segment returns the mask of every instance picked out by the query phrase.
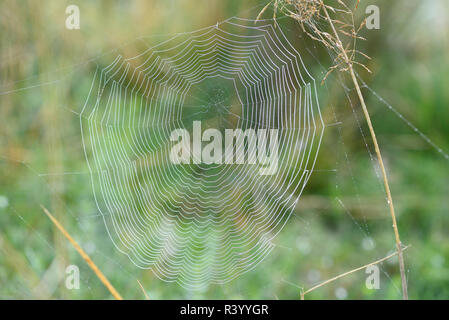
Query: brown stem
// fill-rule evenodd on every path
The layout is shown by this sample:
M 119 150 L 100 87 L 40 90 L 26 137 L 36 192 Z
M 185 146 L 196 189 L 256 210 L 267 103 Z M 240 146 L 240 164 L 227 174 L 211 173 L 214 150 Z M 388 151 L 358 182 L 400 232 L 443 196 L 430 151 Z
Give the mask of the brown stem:
M 302 290 L 300 294 L 301 298 L 301 300 L 304 300 L 304 296 L 309 293 L 321 287 L 337 280 L 341 278 L 349 275 L 358 271 L 365 269 L 370 266 L 379 264 L 399 254 L 399 252 L 397 251 L 383 258 L 370 263 L 363 266 L 359 267 L 338 275 L 332 278 L 322 282 L 315 286 L 305 291 Z M 403 251 L 409 248 L 411 246 L 407 246 L 402 249 Z
M 396 246 L 397 247 L 403 296 L 404 301 L 408 299 L 407 282 L 405 273 L 405 269 L 402 246 L 397 225 L 395 211 L 392 198 L 387 175 L 378 142 L 365 101 L 353 69 L 353 65 L 346 52 L 341 41 L 337 31 L 331 19 L 324 3 L 321 1 L 322 6 L 327 20 L 334 34 L 339 51 L 340 50 L 347 65 L 353 82 L 356 89 L 369 130 L 372 138 L 382 175 L 388 203 L 394 230 Z
M 78 252 L 84 260 L 97 276 L 113 296 L 116 300 L 123 300 L 123 299 L 106 277 L 95 264 L 92 260 L 87 254 L 79 245 L 70 235 L 65 229 L 45 207 L 41 206 L 41 207 L 45 213 L 63 235 L 73 246 Z

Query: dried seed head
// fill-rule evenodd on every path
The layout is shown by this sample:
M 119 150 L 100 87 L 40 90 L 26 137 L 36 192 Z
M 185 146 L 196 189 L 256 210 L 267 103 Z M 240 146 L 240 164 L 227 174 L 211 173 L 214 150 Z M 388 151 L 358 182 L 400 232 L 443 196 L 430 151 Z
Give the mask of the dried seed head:
M 284 6 L 290 7 L 294 13 L 294 18 L 298 21 L 302 23 L 312 23 L 319 18 L 319 14 L 322 7 L 322 2 L 318 0 L 284 0 Z
M 258 20 L 270 5 L 273 5 L 274 9 L 273 17 L 276 21 L 276 14 L 278 11 L 296 20 L 301 27 L 304 33 L 308 35 L 311 39 L 321 43 L 333 54 L 333 64 L 329 69 L 323 80 L 324 81 L 334 71 L 346 72 L 354 65 L 360 66 L 370 72 L 368 68 L 362 63 L 357 60 L 361 57 L 369 59 L 369 57 L 357 50 L 357 40 L 366 40 L 358 34 L 364 25 L 364 21 L 356 27 L 354 12 L 358 6 L 359 0 L 335 0 L 333 5 L 324 4 L 323 0 L 271 0 L 263 9 L 259 14 Z M 355 7 L 348 4 L 355 1 Z

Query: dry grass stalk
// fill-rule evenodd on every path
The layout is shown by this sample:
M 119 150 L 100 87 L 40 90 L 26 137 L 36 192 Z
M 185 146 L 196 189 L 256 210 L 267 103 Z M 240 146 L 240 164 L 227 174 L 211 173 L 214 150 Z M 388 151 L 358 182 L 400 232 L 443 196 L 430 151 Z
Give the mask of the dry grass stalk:
M 146 300 L 150 300 L 150 299 L 146 291 L 143 286 L 138 279 L 137 281 L 144 295 Z
M 260 19 L 264 12 L 273 4 L 274 10 L 273 18 L 275 18 L 278 10 L 287 16 L 292 18 L 298 22 L 302 30 L 312 39 L 319 42 L 323 45 L 335 55 L 334 62 L 323 79 L 323 83 L 331 73 L 336 70 L 343 72 L 348 72 L 349 68 L 348 61 L 350 65 L 359 65 L 367 71 L 372 73 L 364 64 L 358 61 L 357 57 L 362 57 L 369 60 L 370 57 L 357 49 L 357 40 L 366 40 L 358 34 L 365 24 L 365 21 L 356 27 L 355 24 L 354 11 L 350 8 L 341 0 L 335 0 L 339 4 L 339 8 L 332 7 L 324 4 L 322 0 L 272 0 L 262 9 L 257 18 L 256 21 Z M 348 39 L 346 46 L 341 45 L 340 37 L 326 31 L 322 26 L 322 22 L 327 20 L 326 10 L 330 10 L 335 13 L 340 13 L 339 19 L 330 19 L 331 24 L 338 26 L 338 32 L 343 36 Z
M 354 71 L 354 65 L 360 66 L 369 72 L 371 71 L 362 63 L 356 60 L 360 56 L 369 59 L 367 55 L 362 53 L 356 49 L 358 40 L 366 40 L 358 34 L 367 21 L 363 21 L 357 28 L 355 22 L 354 13 L 360 0 L 357 0 L 355 8 L 351 8 L 342 0 L 334 0 L 336 7 L 324 4 L 323 0 L 273 0 L 268 4 L 273 4 L 275 13 L 278 9 L 288 16 L 294 19 L 298 22 L 302 29 L 310 38 L 323 44 L 330 52 L 334 53 L 334 64 L 329 69 L 323 80 L 323 83 L 333 71 L 348 72 L 355 87 L 363 112 L 375 149 L 376 154 L 381 171 L 388 204 L 392 221 L 398 255 L 399 264 L 402 286 L 403 298 L 408 299 L 407 281 L 405 273 L 405 268 L 402 245 L 400 239 L 393 202 L 390 189 L 388 178 L 377 139 L 366 104 Z M 329 11 L 338 16 L 338 19 L 330 16 Z M 346 41 L 344 46 L 342 39 Z M 330 28 L 330 33 L 326 30 Z M 267 7 L 262 10 L 266 11 Z
M 106 287 L 116 300 L 120 300 L 124 300 L 123 299 L 113 286 L 91 259 L 87 254 L 79 245 L 70 235 L 65 229 L 54 217 L 45 207 L 41 206 L 46 215 L 47 215 L 57 228 L 63 235 L 73 246 L 78 252 L 84 260 L 88 265 L 94 272 L 100 280 Z
M 309 293 L 321 287 L 337 280 L 341 278 L 349 275 L 358 271 L 365 269 L 370 266 L 379 264 L 397 255 L 398 255 L 398 251 L 395 251 L 395 252 L 381 259 L 377 260 L 373 262 L 357 268 L 351 270 L 347 272 L 343 273 L 325 281 L 324 281 L 317 285 L 309 289 L 302 292 L 301 293 L 301 300 L 304 300 L 304 296 Z M 402 249 L 403 252 L 411 246 L 407 246 Z

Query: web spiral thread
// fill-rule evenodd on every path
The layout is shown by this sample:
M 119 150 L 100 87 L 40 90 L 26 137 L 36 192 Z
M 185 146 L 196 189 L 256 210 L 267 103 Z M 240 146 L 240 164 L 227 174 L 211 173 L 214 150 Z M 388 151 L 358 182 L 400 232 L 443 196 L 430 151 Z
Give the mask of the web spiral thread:
M 126 254 L 137 267 L 150 269 L 163 280 L 177 282 L 184 287 L 197 288 L 213 283 L 224 283 L 252 269 L 266 257 L 274 247 L 273 240 L 288 220 L 313 170 L 324 129 L 314 80 L 307 70 L 299 54 L 281 30 L 268 21 L 257 22 L 236 18 L 232 18 L 216 25 L 176 36 L 146 50 L 138 56 L 127 58 L 120 55 L 109 65 L 97 70 L 80 119 L 85 152 L 91 174 L 95 198 L 110 236 L 117 248 Z M 260 175 L 255 164 L 173 164 L 169 158 L 171 146 L 170 133 L 177 128 L 186 128 L 191 131 L 194 120 L 202 122 L 204 128 L 277 129 L 279 133 L 279 166 L 275 175 Z

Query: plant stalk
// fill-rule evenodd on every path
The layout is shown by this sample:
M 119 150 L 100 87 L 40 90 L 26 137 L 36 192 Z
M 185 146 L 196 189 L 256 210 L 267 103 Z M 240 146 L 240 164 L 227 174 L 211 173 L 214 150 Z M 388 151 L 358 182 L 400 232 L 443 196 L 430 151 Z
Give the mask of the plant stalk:
M 358 271 L 365 269 L 370 266 L 376 265 L 385 261 L 397 255 L 398 255 L 398 251 L 395 252 L 383 258 L 370 263 L 360 267 L 356 268 L 344 273 L 338 275 L 332 278 L 322 282 L 307 290 L 300 293 L 300 296 L 301 300 L 305 300 L 304 296 L 309 293 L 321 287 L 337 280 L 341 278 L 349 275 Z M 407 246 L 402 249 L 404 251 L 410 247 L 411 246 Z
M 97 276 L 109 291 L 115 299 L 120 300 L 124 300 L 121 296 L 112 285 L 106 277 L 95 264 L 92 260 L 87 254 L 80 246 L 70 235 L 66 230 L 59 222 L 46 208 L 41 205 L 41 208 L 62 234 L 73 246 L 78 252 L 84 260 Z
M 327 20 L 334 34 L 338 46 L 348 67 L 350 75 L 356 89 L 370 133 L 375 149 L 376 154 L 381 171 L 386 194 L 393 227 L 398 255 L 399 264 L 402 287 L 403 299 L 408 301 L 407 279 L 406 279 L 402 245 L 400 239 L 393 202 L 387 175 L 383 160 L 376 136 L 368 110 L 366 104 L 353 68 L 353 66 L 341 41 L 337 31 L 330 17 L 325 4 L 321 1 L 322 6 Z

